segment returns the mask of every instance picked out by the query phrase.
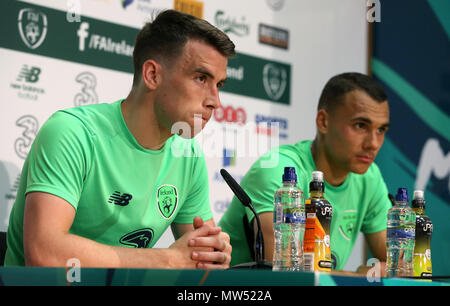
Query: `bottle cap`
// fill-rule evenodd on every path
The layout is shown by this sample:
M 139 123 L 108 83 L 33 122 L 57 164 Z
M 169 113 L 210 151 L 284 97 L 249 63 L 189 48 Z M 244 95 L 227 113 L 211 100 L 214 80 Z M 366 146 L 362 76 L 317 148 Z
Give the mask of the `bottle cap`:
M 413 200 L 418 199 L 424 199 L 424 191 L 420 190 L 415 190 L 414 189 Z
M 313 171 L 312 174 L 312 180 L 314 181 L 318 181 L 323 182 L 323 172 L 319 171 Z
M 309 185 L 310 191 L 320 191 L 324 192 L 324 187 L 323 176 L 323 172 L 319 171 L 313 171 L 312 174 L 312 179 Z
M 413 200 L 411 206 L 414 208 L 425 208 L 425 202 L 424 195 L 424 191 L 420 190 L 416 190 L 414 191 Z
M 398 188 L 397 194 L 395 200 L 398 202 L 409 202 L 409 199 L 408 192 L 407 188 Z
M 295 172 L 295 168 L 293 167 L 285 167 L 284 169 L 284 173 L 282 177 L 282 181 L 285 182 L 297 182 L 297 176 Z

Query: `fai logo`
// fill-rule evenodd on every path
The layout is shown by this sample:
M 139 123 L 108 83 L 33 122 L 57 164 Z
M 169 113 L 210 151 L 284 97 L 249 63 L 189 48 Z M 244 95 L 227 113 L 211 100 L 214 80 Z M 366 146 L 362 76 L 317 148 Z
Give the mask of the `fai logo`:
M 169 219 L 173 214 L 176 209 L 178 201 L 178 195 L 176 187 L 171 185 L 163 185 L 158 188 L 157 193 L 157 199 L 158 207 L 160 212 L 164 218 Z
M 285 0 L 266 0 L 266 2 L 273 10 L 277 11 L 281 10 L 281 9 L 284 5 Z
M 30 115 L 26 115 L 21 117 L 16 121 L 16 125 L 23 128 L 22 137 L 17 138 L 14 145 L 16 154 L 22 159 L 26 159 L 26 158 L 39 129 L 38 122 L 36 118 Z
M 41 12 L 35 10 L 31 8 L 25 8 L 19 11 L 18 20 L 18 26 L 20 35 L 24 43 L 31 49 L 35 49 L 39 47 L 45 39 L 47 31 L 47 19 L 46 15 Z
M 278 100 L 283 94 L 286 88 L 287 82 L 287 71 L 283 68 L 276 65 L 272 63 L 269 63 L 264 66 L 263 71 L 263 80 L 264 88 L 267 94 L 270 98 L 274 100 Z
M 350 241 L 353 236 L 354 229 L 356 225 L 357 214 L 357 210 L 345 210 L 344 213 L 341 223 L 339 227 L 339 231 L 341 234 L 345 239 Z M 329 210 L 329 207 L 325 207 L 328 208 Z
M 140 229 L 127 234 L 121 237 L 119 241 L 120 243 L 125 245 L 130 246 L 137 248 L 147 248 L 150 244 L 154 235 L 153 229 L 149 228 L 143 228 L 145 229 Z
M 130 194 L 125 193 L 121 194 L 119 191 L 115 191 L 111 196 L 108 201 L 108 203 L 113 203 L 116 205 L 123 206 L 127 206 L 132 198 L 132 195 Z
M 97 85 L 96 77 L 92 73 L 88 72 L 82 72 L 74 79 L 83 86 L 80 93 L 76 94 L 74 98 L 74 105 L 79 106 L 89 104 L 94 104 L 98 103 L 98 97 L 96 91 L 96 83 Z

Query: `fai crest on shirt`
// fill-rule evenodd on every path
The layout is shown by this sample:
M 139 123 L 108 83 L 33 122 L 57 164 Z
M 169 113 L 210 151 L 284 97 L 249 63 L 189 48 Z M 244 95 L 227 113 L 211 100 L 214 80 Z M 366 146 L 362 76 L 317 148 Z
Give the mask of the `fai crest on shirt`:
M 164 218 L 168 219 L 172 216 L 176 209 L 178 202 L 178 193 L 176 187 L 171 185 L 163 185 L 158 188 L 157 193 L 157 199 L 158 207 L 160 212 Z
M 345 239 L 349 241 L 352 240 L 354 233 L 356 222 L 357 210 L 345 210 L 344 213 L 341 223 L 339 227 L 339 230 L 341 234 Z

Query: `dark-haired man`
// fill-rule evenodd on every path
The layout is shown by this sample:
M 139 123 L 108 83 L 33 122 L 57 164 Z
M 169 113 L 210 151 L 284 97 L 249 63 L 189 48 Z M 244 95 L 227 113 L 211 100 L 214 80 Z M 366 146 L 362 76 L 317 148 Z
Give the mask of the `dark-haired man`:
M 242 181 L 242 186 L 249 195 L 261 221 L 265 244 L 265 259 L 271 262 L 273 254 L 273 197 L 276 190 L 282 185 L 281 181 L 284 167 L 295 167 L 300 187 L 305 193 L 305 198 L 309 197 L 309 183 L 312 177 L 312 171 L 318 170 L 323 172 L 325 183 L 325 196 L 333 206 L 333 213 L 331 227 L 331 247 L 333 268 L 340 271 L 347 261 L 359 232 L 363 232 L 373 255 L 381 261 L 386 261 L 385 235 L 388 210 L 391 206 L 388 196 L 388 191 L 377 165 L 373 162 L 383 143 L 385 134 L 389 126 L 389 109 L 386 95 L 382 87 L 368 76 L 358 73 L 343 73 L 330 79 L 325 86 L 320 97 L 316 119 L 317 134 L 314 140 L 301 141 L 293 145 L 284 145 L 271 150 L 255 162 Z M 252 229 L 253 214 L 234 197 L 230 205 L 219 224 L 230 236 L 233 249 L 232 265 L 252 261 L 251 253 L 246 237 L 242 220 L 245 215 Z M 263 162 L 268 160 L 278 160 L 278 166 L 266 169 Z
M 8 244 L 5 265 L 65 266 L 70 258 L 76 258 L 82 267 L 206 268 L 210 269 L 227 268 L 230 262 L 231 248 L 228 235 L 215 226 L 209 204 L 209 191 L 205 161 L 193 139 L 181 139 L 173 125 L 180 121 L 187 130 L 182 133 L 192 137 L 209 121 L 213 110 L 220 105 L 219 90 L 226 78 L 227 59 L 234 55 L 234 45 L 225 34 L 203 20 L 172 10 L 160 13 L 153 22 L 146 24 L 137 36 L 133 57 L 135 69 L 133 87 L 127 98 L 111 103 L 86 106 L 56 112 L 42 127 L 24 164 L 17 198 L 11 213 L 7 239 Z M 151 249 L 170 224 L 176 240 L 168 249 Z

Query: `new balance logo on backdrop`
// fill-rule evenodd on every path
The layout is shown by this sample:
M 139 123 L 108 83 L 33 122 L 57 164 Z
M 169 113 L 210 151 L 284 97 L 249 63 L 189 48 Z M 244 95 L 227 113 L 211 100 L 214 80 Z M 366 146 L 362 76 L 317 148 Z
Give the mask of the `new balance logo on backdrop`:
M 132 195 L 130 194 L 124 193 L 122 195 L 119 191 L 115 191 L 110 197 L 108 201 L 108 203 L 113 203 L 116 205 L 123 206 L 127 206 L 132 198 Z
M 21 70 L 17 78 L 17 81 L 21 81 L 25 80 L 27 82 L 31 83 L 35 83 L 39 80 L 39 76 L 41 72 L 41 69 L 38 67 L 33 66 L 29 67 L 28 65 L 23 65 Z
M 42 71 L 40 67 L 23 64 L 21 69 L 19 73 L 14 81 L 10 83 L 10 87 L 17 92 L 18 97 L 22 99 L 33 100 L 37 101 L 41 94 L 42 95 L 45 94 L 45 89 L 41 87 L 36 86 L 40 79 L 41 73 Z

